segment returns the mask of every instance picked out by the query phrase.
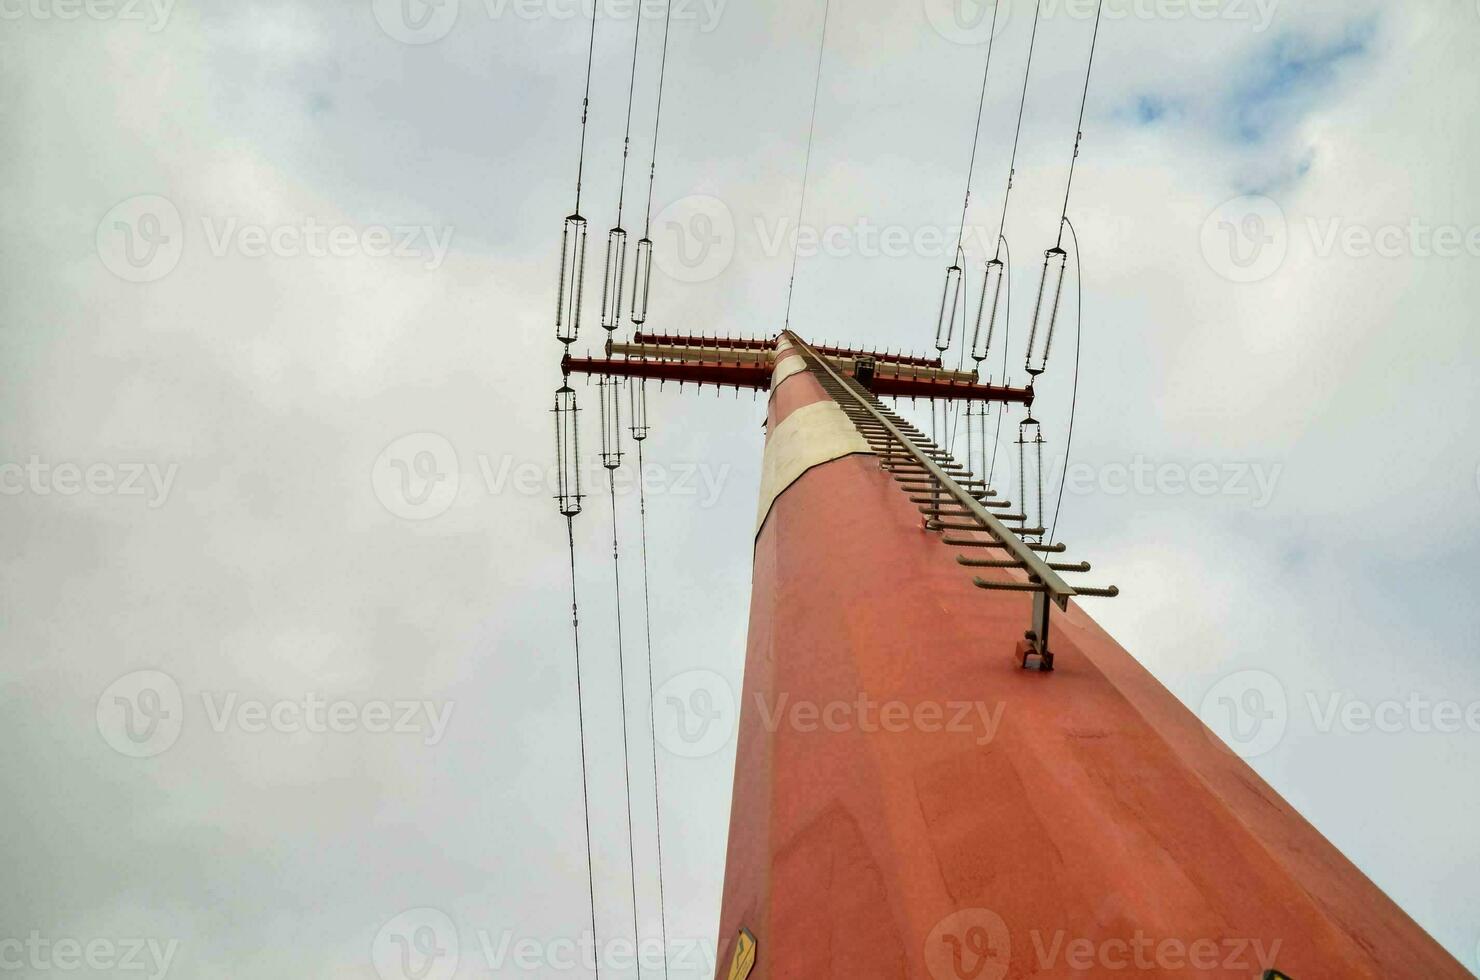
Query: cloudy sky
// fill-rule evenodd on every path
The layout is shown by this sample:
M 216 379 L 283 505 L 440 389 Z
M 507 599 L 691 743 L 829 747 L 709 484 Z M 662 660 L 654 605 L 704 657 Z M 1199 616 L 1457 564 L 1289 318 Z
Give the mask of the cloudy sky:
M 2 641 L 0 968 L 30 977 L 80 962 L 99 975 L 350 978 L 551 975 L 588 923 L 565 531 L 550 498 L 551 402 L 560 377 L 552 326 L 561 219 L 572 208 L 588 14 L 575 0 L 242 0 L 0 0 L 0 256 Z M 1480 708 L 1480 413 L 1472 371 L 1480 356 L 1480 192 L 1476 180 L 1480 9 L 1474 1 L 1113 0 L 1107 4 L 1072 211 L 1082 244 L 1085 307 L 1080 405 L 1061 532 L 1125 594 L 1091 610 L 1176 694 L 1214 723 L 1227 703 L 1271 709 L 1228 724 L 1253 765 L 1462 962 L 1480 967 Z M 987 32 L 985 10 L 944 0 L 837 0 L 832 11 L 792 324 L 811 339 L 927 348 L 961 200 Z M 782 322 L 822 6 L 798 0 L 676 0 L 654 214 L 653 326 L 678 332 L 773 334 Z M 718 916 L 734 745 L 727 728 L 700 748 L 665 734 L 698 675 L 723 697 L 740 689 L 763 402 L 672 387 L 653 394 L 649 549 L 671 975 L 705 977 Z M 632 929 L 608 503 L 598 467 L 576 528 L 600 937 L 627 937 Z M 1077 0 L 1044 0 L 1008 236 L 1021 296 L 1035 288 L 1036 256 L 1054 241 L 1094 8 Z M 633 29 L 642 26 L 627 226 L 640 228 L 663 8 L 610 1 L 598 19 L 584 208 L 597 243 L 614 220 Z M 618 485 L 638 902 L 645 941 L 658 927 L 635 493 Z M 1033 9 L 1017 0 L 1000 15 L 967 241 L 975 269 L 995 235 Z M 1071 377 L 1068 339 L 1040 390 L 1050 455 L 1062 455 Z M 599 345 L 593 274 L 582 347 Z M 588 452 L 595 449 L 594 392 L 583 389 Z M 611 976 L 637 975 L 610 947 Z

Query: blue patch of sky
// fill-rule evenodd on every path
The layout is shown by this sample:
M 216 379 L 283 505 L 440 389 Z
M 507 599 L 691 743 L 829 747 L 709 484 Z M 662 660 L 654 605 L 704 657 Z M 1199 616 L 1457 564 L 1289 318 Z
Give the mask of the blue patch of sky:
M 1286 35 L 1273 39 L 1256 57 L 1233 87 L 1222 112 L 1232 136 L 1243 143 L 1261 143 L 1277 130 L 1290 124 L 1309 108 L 1316 97 L 1331 87 L 1344 63 L 1364 57 L 1370 52 L 1375 31 L 1375 22 L 1368 20 L 1350 28 L 1340 37 L 1332 41 L 1314 42 L 1305 37 Z

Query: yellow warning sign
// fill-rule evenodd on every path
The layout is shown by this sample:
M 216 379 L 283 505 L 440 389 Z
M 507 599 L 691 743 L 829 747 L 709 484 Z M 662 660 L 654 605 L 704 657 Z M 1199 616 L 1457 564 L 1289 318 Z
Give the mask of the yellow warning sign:
M 755 937 L 746 929 L 742 928 L 739 933 L 727 980 L 746 980 L 753 970 L 756 958 L 757 944 Z

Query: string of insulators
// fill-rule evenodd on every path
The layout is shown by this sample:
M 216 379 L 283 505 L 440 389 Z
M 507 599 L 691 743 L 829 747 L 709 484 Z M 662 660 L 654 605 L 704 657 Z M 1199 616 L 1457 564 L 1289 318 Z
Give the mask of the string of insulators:
M 561 515 L 572 519 L 581 513 L 583 496 L 581 489 L 578 419 L 579 412 L 575 390 L 566 385 L 557 390 L 553 412 L 556 432 L 557 501 Z
M 651 285 L 653 242 L 650 238 L 645 237 L 637 242 L 634 263 L 634 286 L 631 317 L 633 324 L 640 327 L 645 323 L 647 319 Z
M 572 214 L 565 219 L 562 235 L 562 246 L 559 281 L 559 290 L 556 320 L 556 338 L 567 347 L 577 339 L 579 332 L 582 306 L 587 234 L 587 221 L 578 214 Z
M 623 307 L 627 245 L 627 232 L 618 225 L 610 230 L 607 245 L 602 306 L 602 327 L 608 331 L 615 331 L 620 324 Z
M 641 442 L 648 437 L 649 431 L 647 408 L 647 398 L 646 379 L 636 378 L 628 378 L 627 382 L 629 395 L 629 431 L 634 441 Z
M 1035 378 L 1044 372 L 1050 355 L 1058 315 L 1061 305 L 1067 267 L 1067 254 L 1063 248 L 1056 246 L 1045 252 L 1044 264 L 1030 332 L 1026 365 L 1027 372 Z
M 622 382 L 620 378 L 610 375 L 603 375 L 598 382 L 601 434 L 600 456 L 604 467 L 614 471 L 620 467 L 622 459 L 621 436 L 621 420 Z
M 968 402 L 966 409 L 966 464 L 968 469 L 985 479 L 987 470 L 985 435 L 990 407 L 986 402 Z
M 1043 511 L 1043 451 L 1044 441 L 1039 422 L 1029 414 L 1020 424 L 1018 441 L 1019 461 L 1020 499 L 1027 527 L 1042 527 Z M 1029 513 L 1029 500 L 1036 502 L 1036 509 Z M 1031 459 L 1034 469 L 1030 479 L 1028 464 Z M 1032 452 L 1027 451 L 1029 446 L 1033 447 Z
M 954 263 L 947 271 L 942 297 L 935 340 L 936 349 L 942 354 L 950 348 L 954 333 L 954 329 L 963 287 L 963 268 Z
M 978 309 L 978 314 L 973 334 L 971 354 L 973 360 L 979 364 L 989 356 L 1000 306 L 1002 302 L 1006 277 L 1005 264 L 997 257 L 986 263 L 981 299 Z

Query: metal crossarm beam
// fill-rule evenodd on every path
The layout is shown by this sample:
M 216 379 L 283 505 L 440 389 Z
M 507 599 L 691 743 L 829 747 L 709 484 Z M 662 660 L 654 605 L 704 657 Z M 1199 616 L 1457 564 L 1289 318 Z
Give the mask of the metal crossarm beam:
M 633 340 L 635 344 L 650 345 L 706 347 L 722 347 L 738 349 L 773 351 L 775 346 L 775 338 L 751 339 L 711 338 L 681 335 L 666 335 L 639 331 L 634 334 Z M 890 353 L 843 347 L 816 345 L 813 349 L 825 355 L 849 358 L 859 356 L 870 356 L 879 361 L 935 368 L 944 367 L 941 358 Z
M 622 377 L 630 377 L 761 390 L 769 389 L 773 370 L 766 363 L 696 362 L 638 359 L 596 358 L 574 358 L 567 355 L 560 365 L 566 374 L 571 372 Z

